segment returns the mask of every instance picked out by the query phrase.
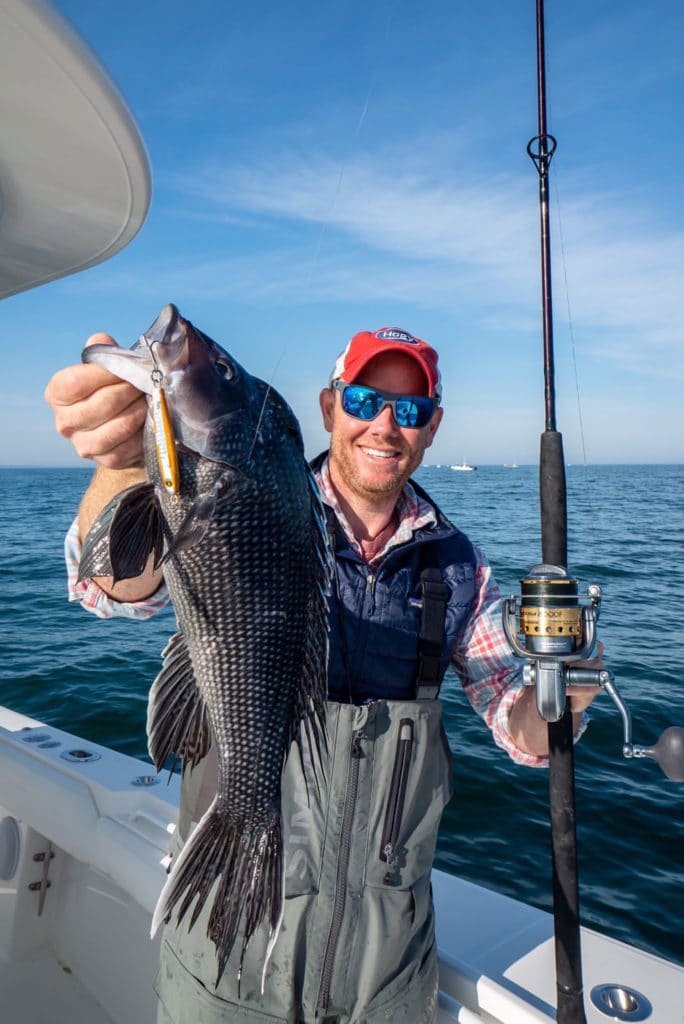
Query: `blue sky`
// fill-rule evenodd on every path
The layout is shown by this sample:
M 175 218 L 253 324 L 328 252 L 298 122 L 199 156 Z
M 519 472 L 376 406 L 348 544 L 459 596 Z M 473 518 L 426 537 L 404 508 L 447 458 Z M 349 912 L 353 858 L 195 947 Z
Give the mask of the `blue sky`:
M 448 0 L 359 0 L 226 3 L 219 0 L 62 0 L 58 5 L 108 68 L 140 126 L 150 156 L 154 195 L 147 222 L 127 249 L 100 266 L 2 302 L 3 372 L 0 388 L 0 464 L 71 465 L 80 461 L 56 434 L 41 392 L 54 369 L 78 360 L 83 341 L 94 330 L 106 330 L 129 346 L 169 300 L 255 374 L 271 381 L 295 407 L 311 456 L 325 445 L 316 399 L 338 352 L 356 330 L 399 325 L 437 345 L 445 383 L 445 417 L 429 462 L 535 463 L 543 420 L 538 246 L 537 174 L 524 150 L 537 125 L 534 0 L 496 0 L 484 5 Z M 569 462 L 599 462 L 684 462 L 684 205 L 682 201 L 683 6 L 676 0 L 546 0 L 549 127 L 560 143 L 552 165 L 552 225 L 558 418 Z

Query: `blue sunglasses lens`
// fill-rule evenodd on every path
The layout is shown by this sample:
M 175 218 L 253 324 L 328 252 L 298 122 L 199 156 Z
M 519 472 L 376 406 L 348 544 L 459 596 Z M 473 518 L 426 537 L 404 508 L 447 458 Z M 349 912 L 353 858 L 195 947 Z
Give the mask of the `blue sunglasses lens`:
M 420 428 L 427 425 L 431 420 L 435 407 L 434 399 L 423 396 L 400 396 L 392 395 L 360 385 L 349 385 L 336 381 L 334 386 L 342 385 L 339 389 L 342 393 L 342 407 L 347 414 L 364 421 L 372 421 L 386 405 L 390 405 L 397 423 L 400 427 Z

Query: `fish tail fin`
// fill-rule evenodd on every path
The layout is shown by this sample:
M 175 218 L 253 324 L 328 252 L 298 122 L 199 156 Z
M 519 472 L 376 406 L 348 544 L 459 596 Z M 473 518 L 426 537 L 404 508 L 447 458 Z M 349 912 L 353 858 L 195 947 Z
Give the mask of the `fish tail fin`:
M 271 922 L 271 930 L 262 970 L 261 981 L 261 994 L 264 995 L 266 973 L 270 962 L 271 956 L 277 940 L 283 920 L 285 908 L 284 896 L 285 888 L 285 858 L 281 857 L 281 873 L 279 881 L 282 897 L 280 900 L 280 912 L 277 920 L 274 926 Z M 273 882 L 276 883 L 275 873 L 277 865 L 273 865 Z M 240 972 L 242 971 L 242 957 L 241 959 Z
M 215 945 L 218 964 L 216 982 L 218 986 L 238 937 L 241 922 L 244 918 L 238 976 L 239 981 L 248 944 L 259 926 L 268 919 L 269 952 L 279 930 L 283 904 L 283 845 L 280 813 L 275 808 L 261 827 L 244 828 L 240 822 L 229 823 L 219 814 L 216 799 L 196 827 L 182 851 L 161 892 L 153 917 L 151 935 L 155 934 L 160 924 L 171 919 L 175 910 L 175 922 L 180 924 L 194 903 L 187 930 L 195 925 L 212 888 L 218 881 L 207 923 L 207 935 Z

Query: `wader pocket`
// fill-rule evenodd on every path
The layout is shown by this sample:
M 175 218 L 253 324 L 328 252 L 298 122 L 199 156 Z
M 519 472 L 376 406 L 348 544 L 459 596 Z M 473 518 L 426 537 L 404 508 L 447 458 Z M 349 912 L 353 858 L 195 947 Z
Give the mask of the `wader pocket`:
M 232 1002 L 214 994 L 206 987 L 185 967 L 167 941 L 162 940 L 161 966 L 154 986 L 164 1011 L 163 1021 L 178 1024 L 225 1024 L 229 1021 L 233 1024 L 287 1024 L 293 1018 L 272 1015 L 261 1010 Z
M 438 964 L 436 947 L 434 943 L 416 972 L 415 963 L 391 986 L 395 991 L 394 995 L 377 1005 L 370 1007 L 363 1016 L 364 1024 L 385 1024 L 390 1021 L 394 1024 L 433 1024 L 436 1020 L 438 1001 Z
M 441 739 L 441 707 L 438 701 L 376 702 L 374 716 L 366 729 L 370 742 L 372 779 L 369 802 L 363 808 L 367 824 L 368 836 L 363 884 L 385 888 L 409 890 L 416 882 L 429 876 L 433 862 L 437 833 L 443 809 L 449 799 L 451 787 L 451 764 Z M 368 784 L 366 779 L 362 793 L 367 800 Z
M 401 720 L 393 769 L 391 779 L 387 809 L 382 834 L 379 855 L 381 860 L 388 864 L 387 882 L 391 882 L 391 872 L 396 860 L 396 848 L 401 826 L 405 803 L 413 740 L 414 725 L 411 719 L 405 718 Z

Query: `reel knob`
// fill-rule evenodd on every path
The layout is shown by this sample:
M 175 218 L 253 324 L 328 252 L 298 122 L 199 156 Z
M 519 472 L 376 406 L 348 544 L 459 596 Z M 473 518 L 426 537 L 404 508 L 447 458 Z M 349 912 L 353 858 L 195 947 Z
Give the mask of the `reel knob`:
M 684 782 L 684 728 L 672 726 L 664 730 L 656 743 L 651 747 L 643 748 L 643 756 L 655 759 L 664 773 L 671 781 Z

